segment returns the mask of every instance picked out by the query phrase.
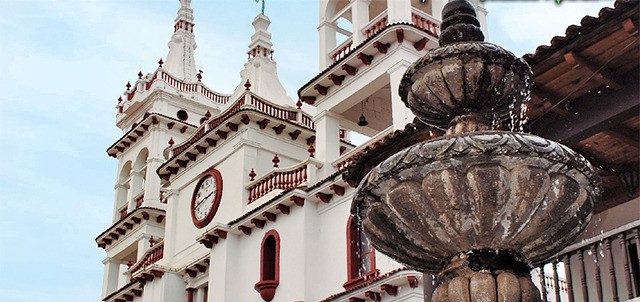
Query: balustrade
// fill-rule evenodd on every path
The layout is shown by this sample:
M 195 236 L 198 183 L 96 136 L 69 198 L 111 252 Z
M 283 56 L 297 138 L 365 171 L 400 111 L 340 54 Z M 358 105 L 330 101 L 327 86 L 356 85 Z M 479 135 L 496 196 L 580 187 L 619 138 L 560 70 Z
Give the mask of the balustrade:
M 164 251 L 164 242 L 162 241 L 157 243 L 146 251 L 141 260 L 136 263 L 129 268 L 129 273 L 132 275 L 141 270 L 143 270 L 162 259 Z
M 413 9 L 412 12 L 412 21 L 415 26 L 421 29 L 426 31 L 430 34 L 435 37 L 439 37 L 439 22 L 432 17 L 425 13 L 419 10 Z
M 544 278 L 540 279 L 540 287 L 546 289 L 543 293 L 544 301 L 561 302 L 626 301 L 640 296 L 640 274 L 639 249 L 640 243 L 638 236 L 640 222 L 635 224 L 603 234 L 566 249 L 555 258 L 543 264 Z
M 248 199 L 250 203 L 266 195 L 274 190 L 279 189 L 284 190 L 294 188 L 303 183 L 307 182 L 308 178 L 307 171 L 307 164 L 303 162 L 303 165 L 294 167 L 286 170 L 276 170 L 256 181 L 248 187 L 249 195 Z
M 272 116 L 285 120 L 296 121 L 297 111 L 284 108 L 271 104 L 259 98 L 254 95 L 250 95 L 250 104 L 254 106 L 259 111 Z
M 369 24 L 364 27 L 363 33 L 367 39 L 373 36 L 387 26 L 388 15 L 387 10 L 386 10 L 371 20 Z
M 347 56 L 353 49 L 353 42 L 351 37 L 350 37 L 342 43 L 332 52 L 331 57 L 334 62 L 335 62 Z

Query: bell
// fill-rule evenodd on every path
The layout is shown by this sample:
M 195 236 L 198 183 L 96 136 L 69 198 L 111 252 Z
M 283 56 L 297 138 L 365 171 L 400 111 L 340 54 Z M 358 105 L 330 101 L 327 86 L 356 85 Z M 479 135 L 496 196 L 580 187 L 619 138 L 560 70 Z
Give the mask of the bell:
M 362 113 L 360 117 L 359 116 L 359 121 L 357 123 L 358 126 L 366 126 L 368 125 L 368 121 L 367 121 L 365 116 Z

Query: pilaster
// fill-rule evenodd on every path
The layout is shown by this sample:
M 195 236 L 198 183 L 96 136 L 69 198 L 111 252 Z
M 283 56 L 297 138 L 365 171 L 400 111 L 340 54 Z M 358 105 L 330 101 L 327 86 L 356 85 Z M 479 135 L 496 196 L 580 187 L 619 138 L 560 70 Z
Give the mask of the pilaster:
M 102 297 L 105 297 L 110 294 L 114 292 L 118 289 L 118 282 L 119 278 L 120 262 L 112 258 L 107 258 L 102 261 L 104 265 L 103 283 L 102 290 L 103 288 Z
M 393 130 L 403 129 L 406 124 L 413 121 L 414 117 L 413 113 L 404 104 L 401 99 L 400 95 L 396 91 L 392 91 L 391 96 L 392 118 Z M 411 64 L 407 61 L 404 60 L 399 62 L 387 71 L 389 75 L 390 79 L 390 87 L 399 87 L 401 81 L 405 72 Z
M 236 288 L 239 283 L 234 278 L 239 275 L 234 261 L 237 248 L 238 235 L 229 233 L 226 239 L 220 240 L 210 251 L 210 267 L 215 268 L 209 271 L 208 285 L 216 284 L 216 290 L 209 290 L 208 293 L 207 301 L 232 301 L 237 290 L 246 290 Z M 253 278 L 250 276 L 242 276 L 242 278 Z M 257 277 L 257 274 L 252 276 Z
M 411 23 L 411 0 L 387 0 L 388 14 L 388 23 L 408 22 Z
M 352 33 L 353 45 L 358 45 L 366 39 L 366 38 L 362 30 L 370 21 L 369 10 L 369 6 L 372 0 L 351 0 L 352 22 L 353 28 Z
M 320 48 L 319 56 L 320 54 L 319 63 L 319 69 L 322 70 L 329 66 L 333 62 L 330 60 L 329 53 L 331 50 L 335 49 L 337 45 L 336 36 L 336 30 L 337 24 L 329 22 L 325 20 L 320 23 L 318 28 L 319 34 L 319 50 Z
M 160 202 L 160 194 L 161 182 L 159 177 L 156 172 L 159 167 L 165 162 L 164 158 L 153 157 L 148 159 L 146 163 L 147 165 L 147 176 L 145 180 L 144 187 L 144 202 L 149 203 Z
M 321 179 L 333 172 L 333 167 L 329 164 L 340 156 L 338 147 L 340 143 L 339 138 L 339 131 L 340 127 L 339 122 L 339 116 L 333 112 L 325 110 L 317 114 L 314 119 L 316 127 L 316 143 L 315 147 L 316 151 L 316 158 L 324 164 L 317 174 L 318 179 Z

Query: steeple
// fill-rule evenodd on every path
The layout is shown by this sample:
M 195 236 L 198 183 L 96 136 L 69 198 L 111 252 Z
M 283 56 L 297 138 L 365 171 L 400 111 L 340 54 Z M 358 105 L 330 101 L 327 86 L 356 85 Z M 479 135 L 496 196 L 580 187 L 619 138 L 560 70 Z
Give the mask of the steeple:
M 259 14 L 254 19 L 253 24 L 255 32 L 251 38 L 248 53 L 248 60 L 241 72 L 241 80 L 239 84 L 236 88 L 231 98 L 233 100 L 240 96 L 246 89 L 244 85 L 248 80 L 251 85 L 249 90 L 268 101 L 281 105 L 288 105 L 293 106 L 294 102 L 286 93 L 285 89 L 280 82 L 277 73 L 277 65 L 272 57 L 273 51 L 271 39 L 271 35 L 267 30 L 270 23 L 269 18 L 263 14 Z
M 194 51 L 197 46 L 194 38 L 193 29 L 194 25 L 193 10 L 190 6 L 191 0 L 179 0 L 181 6 L 177 13 L 174 28 L 174 33 L 168 45 L 169 51 L 164 65 L 164 69 L 178 79 L 188 81 L 196 81 L 196 70 L 194 58 Z

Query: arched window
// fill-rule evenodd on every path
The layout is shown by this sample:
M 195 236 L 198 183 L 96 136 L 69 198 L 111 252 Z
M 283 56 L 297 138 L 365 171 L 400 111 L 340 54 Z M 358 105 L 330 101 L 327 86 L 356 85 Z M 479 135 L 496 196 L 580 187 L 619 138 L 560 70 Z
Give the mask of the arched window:
M 265 235 L 261 243 L 260 260 L 260 281 L 255 284 L 255 288 L 260 294 L 264 301 L 271 301 L 275 294 L 276 289 L 279 284 L 279 269 L 280 247 L 280 238 L 278 232 L 274 230 L 270 230 Z
M 128 160 L 121 168 L 116 186 L 116 200 L 114 218 L 114 222 L 124 217 L 128 214 L 129 210 L 128 206 L 129 190 L 131 186 L 131 182 L 132 162 Z
M 376 274 L 377 270 L 375 266 L 375 251 L 369 240 L 365 235 L 359 221 L 352 216 L 350 216 L 347 223 L 347 230 L 346 234 L 347 242 L 347 281 L 343 286 L 346 290 L 356 285 L 365 280 L 369 277 Z

